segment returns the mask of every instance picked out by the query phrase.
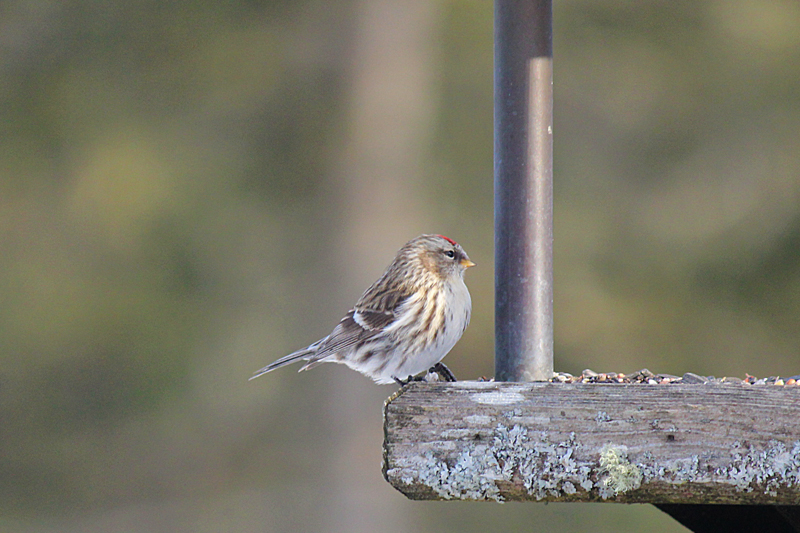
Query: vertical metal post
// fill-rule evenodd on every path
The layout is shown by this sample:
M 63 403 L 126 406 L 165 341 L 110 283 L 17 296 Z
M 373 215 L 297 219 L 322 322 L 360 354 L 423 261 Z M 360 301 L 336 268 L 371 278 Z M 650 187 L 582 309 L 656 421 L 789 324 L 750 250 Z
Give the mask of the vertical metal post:
M 552 144 L 552 0 L 495 0 L 494 45 L 494 136 L 496 345 L 495 350 L 495 376 L 498 381 L 539 381 L 551 379 L 553 370 Z

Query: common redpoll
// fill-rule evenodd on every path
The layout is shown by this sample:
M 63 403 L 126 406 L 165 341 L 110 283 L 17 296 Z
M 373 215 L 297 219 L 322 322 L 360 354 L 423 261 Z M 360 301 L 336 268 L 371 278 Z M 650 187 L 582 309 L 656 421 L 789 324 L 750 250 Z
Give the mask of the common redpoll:
M 321 363 L 330 362 L 343 364 L 371 378 L 379 384 L 404 383 L 415 375 L 428 370 L 437 371 L 451 381 L 455 379 L 441 361 L 461 337 L 469 323 L 471 311 L 471 298 L 463 279 L 465 269 L 475 265 L 460 245 L 445 236 L 425 234 L 413 239 L 402 247 L 381 277 L 366 290 L 354 307 L 350 310 L 329 335 L 303 349 L 283 357 L 256 372 L 251 379 L 298 360 L 308 361 L 299 371 L 307 370 Z

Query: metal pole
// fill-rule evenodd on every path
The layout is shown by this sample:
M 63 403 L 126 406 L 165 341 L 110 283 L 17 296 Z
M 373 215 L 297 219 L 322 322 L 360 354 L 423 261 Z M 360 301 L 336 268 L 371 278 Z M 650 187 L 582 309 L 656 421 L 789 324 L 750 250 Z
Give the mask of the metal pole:
M 494 135 L 496 343 L 495 350 L 495 378 L 499 381 L 541 381 L 551 379 L 553 370 L 552 144 L 552 0 L 495 0 Z

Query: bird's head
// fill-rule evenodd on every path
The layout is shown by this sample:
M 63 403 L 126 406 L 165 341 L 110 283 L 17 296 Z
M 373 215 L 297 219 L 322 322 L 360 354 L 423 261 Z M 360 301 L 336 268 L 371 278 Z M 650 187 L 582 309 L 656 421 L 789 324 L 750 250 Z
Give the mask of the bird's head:
M 419 264 L 428 272 L 442 279 L 446 279 L 456 276 L 462 276 L 465 270 L 475 265 L 461 246 L 455 241 L 442 235 L 426 234 L 413 239 L 406 244 L 401 251 L 410 260 Z

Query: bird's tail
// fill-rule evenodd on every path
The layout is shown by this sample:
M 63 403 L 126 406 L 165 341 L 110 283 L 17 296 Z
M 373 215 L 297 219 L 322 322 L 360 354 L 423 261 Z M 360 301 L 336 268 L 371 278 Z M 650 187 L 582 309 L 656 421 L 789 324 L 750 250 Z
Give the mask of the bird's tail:
M 283 357 L 255 372 L 253 376 L 248 379 L 252 380 L 275 369 L 291 364 L 300 360 L 310 360 L 316 352 L 321 340 L 305 348 L 297 351 Z

